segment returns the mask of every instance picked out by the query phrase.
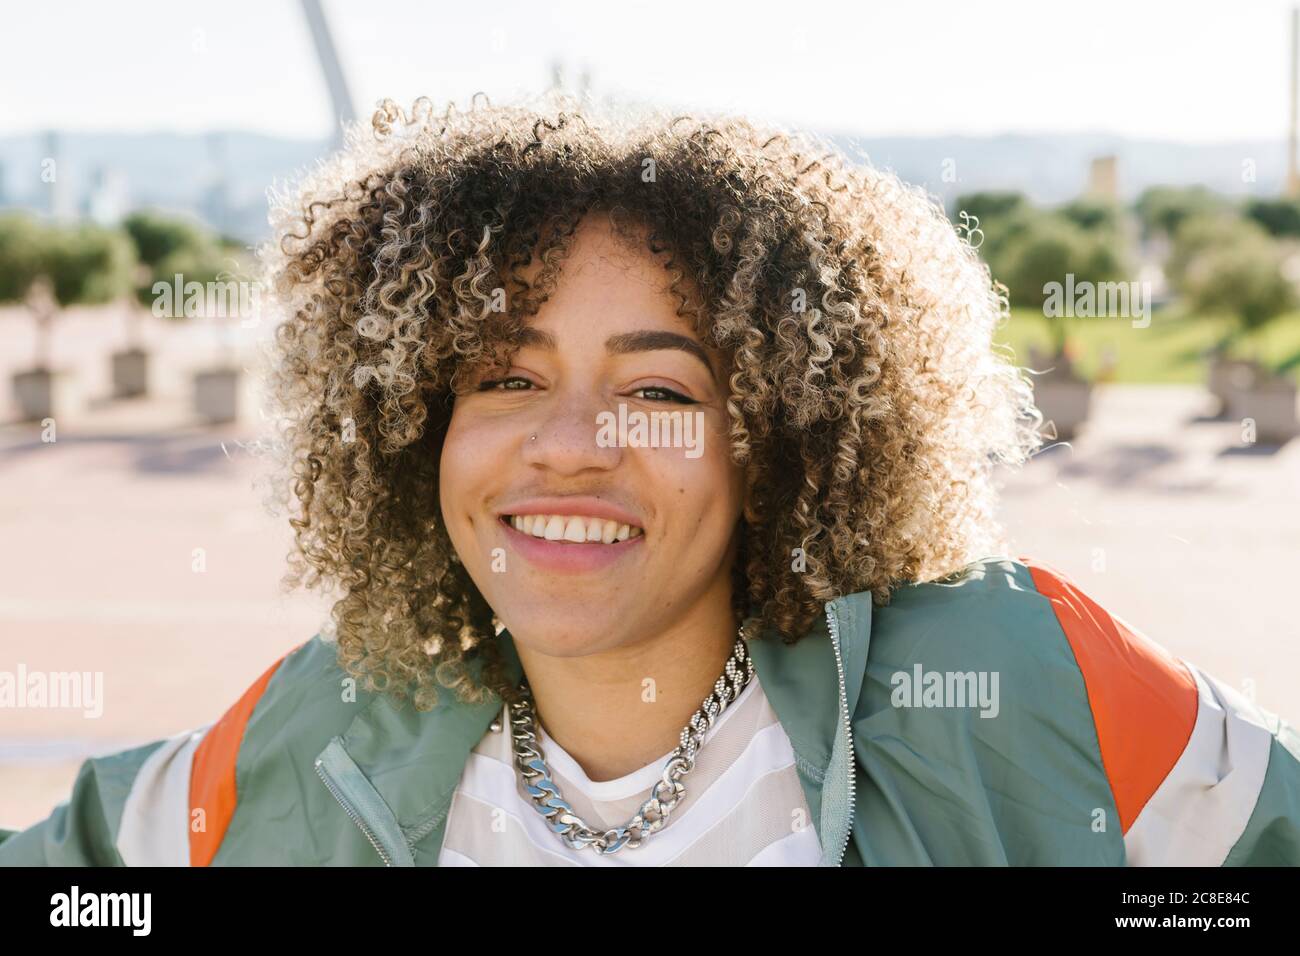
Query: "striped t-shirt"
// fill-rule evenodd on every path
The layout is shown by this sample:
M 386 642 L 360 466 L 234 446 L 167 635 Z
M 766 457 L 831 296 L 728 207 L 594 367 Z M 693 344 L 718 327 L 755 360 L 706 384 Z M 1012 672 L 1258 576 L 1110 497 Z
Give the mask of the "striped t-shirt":
M 816 866 L 822 851 L 796 770 L 792 746 L 755 675 L 705 735 L 693 769 L 682 779 L 687 792 L 662 829 L 648 836 L 640 846 L 600 856 L 591 846 L 575 852 L 563 843 L 527 796 L 514 763 L 509 733 L 490 730 L 472 751 L 452 799 L 445 835 L 438 861 L 440 866 Z M 539 726 L 541 749 L 562 797 L 592 829 L 602 829 L 625 824 L 642 805 L 671 755 L 671 751 L 640 769 L 614 780 L 596 782 Z M 502 727 L 508 727 L 508 713 L 503 706 Z

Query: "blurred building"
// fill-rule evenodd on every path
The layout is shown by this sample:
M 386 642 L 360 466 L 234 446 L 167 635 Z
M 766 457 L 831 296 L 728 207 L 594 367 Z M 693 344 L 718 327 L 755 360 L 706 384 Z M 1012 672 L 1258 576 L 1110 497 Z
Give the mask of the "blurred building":
M 51 130 L 45 134 L 43 154 L 41 158 L 40 180 L 46 191 L 47 199 L 46 210 L 51 219 L 58 221 L 71 221 L 77 217 L 77 204 L 70 169 L 63 154 L 63 139 L 58 131 Z
M 227 235 L 232 231 L 227 152 L 227 135 L 220 131 L 213 131 L 206 136 L 208 163 L 207 181 L 202 191 L 198 206 L 201 216 L 217 231 Z
M 117 225 L 131 209 L 127 176 L 120 170 L 106 166 L 97 166 L 92 176 L 91 186 L 84 199 L 83 210 L 85 217 L 101 225 L 108 226 Z
M 1097 156 L 1091 160 L 1086 195 L 1090 198 L 1110 203 L 1117 202 L 1119 198 L 1117 167 L 1119 159 L 1113 155 Z

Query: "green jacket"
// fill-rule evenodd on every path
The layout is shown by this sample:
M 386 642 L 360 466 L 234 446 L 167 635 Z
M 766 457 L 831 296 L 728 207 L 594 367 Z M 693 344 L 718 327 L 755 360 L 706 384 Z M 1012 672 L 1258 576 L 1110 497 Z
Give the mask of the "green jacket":
M 1294 730 L 1235 691 L 1164 650 L 1100 607 L 1065 577 L 1038 564 L 992 557 L 950 580 L 900 587 L 887 607 L 874 608 L 867 592 L 835 598 L 809 634 L 791 645 L 768 633 L 750 642 L 756 672 L 795 752 L 796 767 L 823 850 L 822 865 L 1181 865 L 1300 864 L 1300 739 Z M 217 722 L 190 733 L 83 763 L 69 799 L 41 823 L 21 832 L 0 830 L 0 865 L 59 865 L 436 865 L 453 794 L 470 753 L 501 709 L 498 701 L 468 707 L 446 692 L 438 708 L 422 714 L 374 692 L 352 691 L 331 643 L 317 635 L 280 660 Z M 522 674 L 511 635 L 504 630 L 498 638 L 515 680 Z

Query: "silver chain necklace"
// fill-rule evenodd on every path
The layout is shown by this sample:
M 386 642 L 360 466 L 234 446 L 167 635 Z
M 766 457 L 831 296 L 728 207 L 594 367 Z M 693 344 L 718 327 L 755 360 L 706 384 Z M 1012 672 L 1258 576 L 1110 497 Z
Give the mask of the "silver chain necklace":
M 535 808 L 546 817 L 549 827 L 568 848 L 578 851 L 590 846 L 600 855 L 640 846 L 646 838 L 666 825 L 670 813 L 684 798 L 686 791 L 682 779 L 693 767 L 704 737 L 720 715 L 739 695 L 754 676 L 754 667 L 744 639 L 742 626 L 726 664 L 712 691 L 681 732 L 679 745 L 666 762 L 661 779 L 655 783 L 647 800 L 626 824 L 602 832 L 589 827 L 562 798 L 543 756 L 537 731 L 533 698 L 525 677 L 519 685 L 523 698 L 520 704 L 510 706 L 513 752 L 522 782 Z

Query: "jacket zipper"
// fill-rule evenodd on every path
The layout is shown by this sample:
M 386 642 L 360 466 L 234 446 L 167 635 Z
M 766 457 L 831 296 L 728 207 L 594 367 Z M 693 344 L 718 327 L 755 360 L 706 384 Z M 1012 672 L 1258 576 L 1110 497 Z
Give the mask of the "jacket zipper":
M 844 723 L 846 746 L 846 760 L 848 771 L 848 824 L 843 844 L 839 852 L 836 865 L 841 867 L 852 832 L 856 781 L 854 744 L 851 723 L 851 716 L 848 711 L 845 673 L 840 644 L 838 621 L 834 614 L 835 602 L 827 602 L 826 611 L 828 627 L 832 641 L 836 660 L 841 707 Z
M 341 806 L 371 844 L 386 866 L 391 867 L 392 863 L 390 858 L 384 850 L 370 829 L 332 781 L 328 777 L 324 769 L 322 760 L 317 759 L 315 763 L 316 772 L 331 794 Z

